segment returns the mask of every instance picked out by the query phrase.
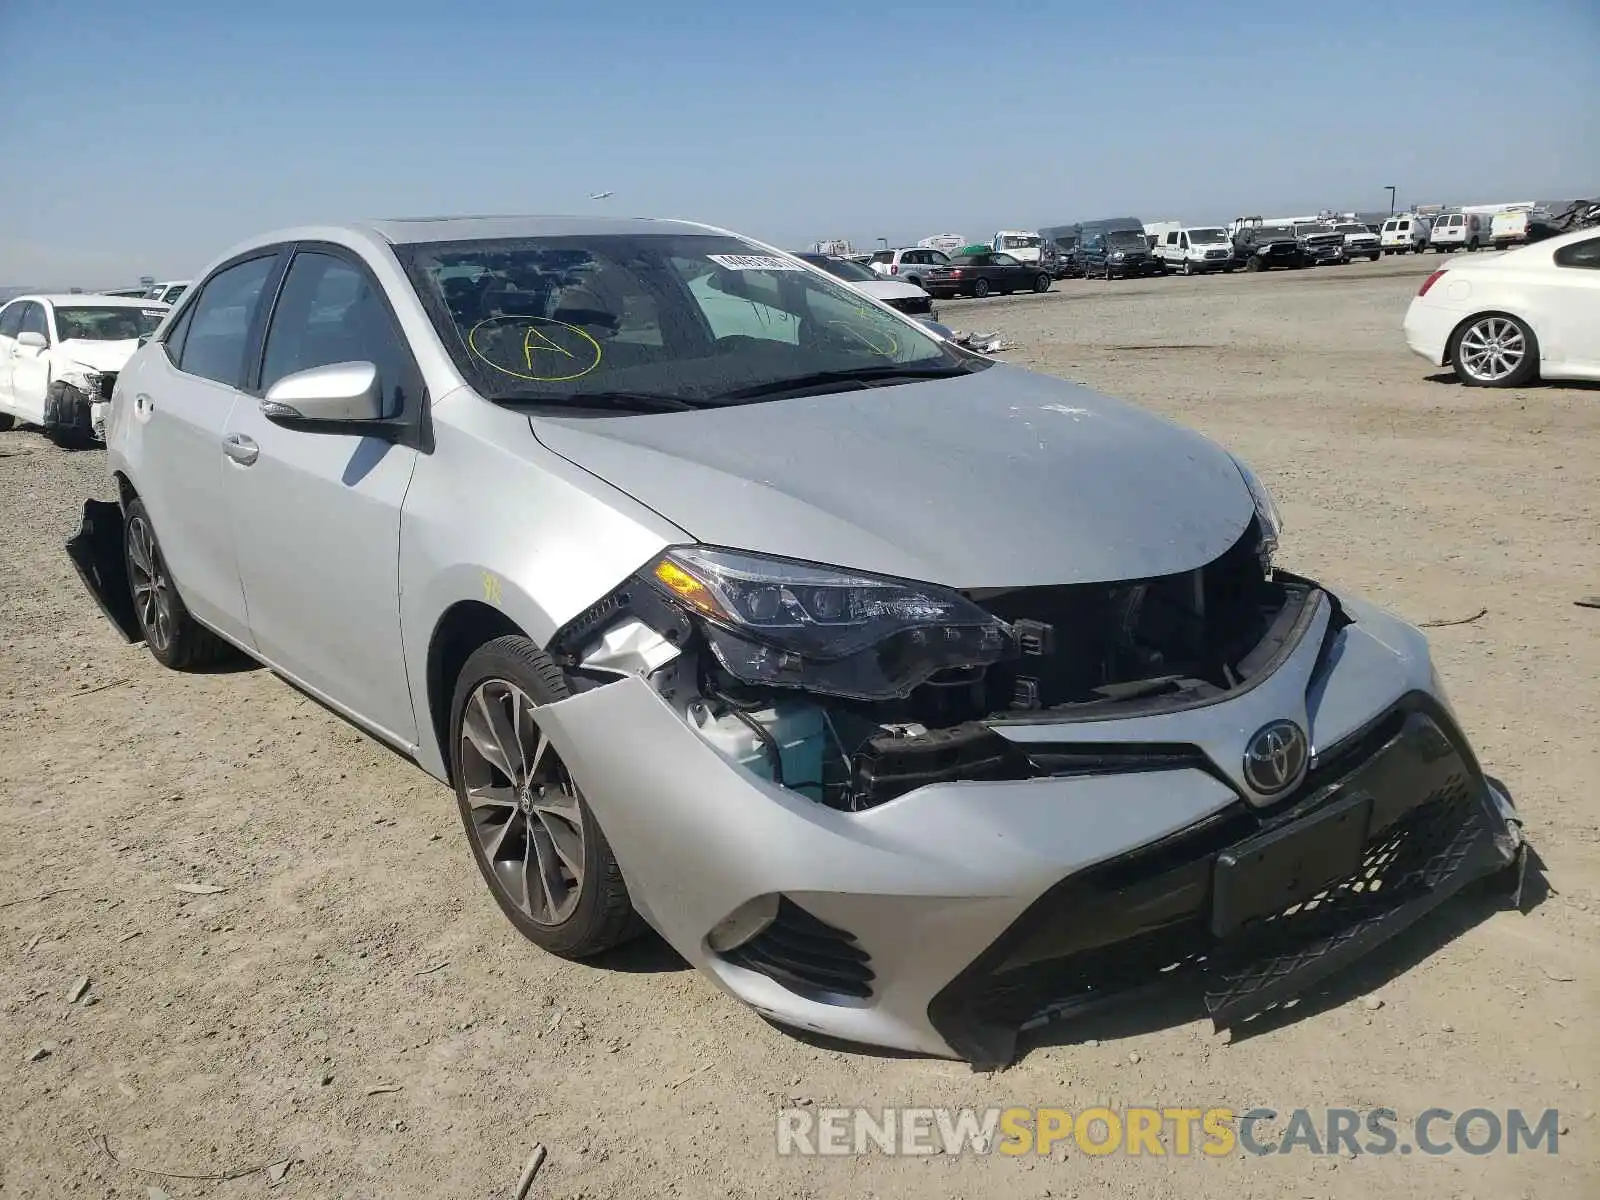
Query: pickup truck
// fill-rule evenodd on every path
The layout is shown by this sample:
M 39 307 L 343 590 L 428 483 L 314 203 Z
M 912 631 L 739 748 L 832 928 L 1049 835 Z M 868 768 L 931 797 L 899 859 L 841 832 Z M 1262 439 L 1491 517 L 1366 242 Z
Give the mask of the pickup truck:
M 1225 228 L 1218 227 L 1187 227 L 1166 231 L 1160 235 L 1153 249 L 1154 254 L 1168 272 L 1174 271 L 1183 275 L 1216 271 L 1231 273 L 1238 265 L 1235 259 L 1233 245 Z
M 1235 222 L 1233 236 L 1234 258 L 1245 270 L 1253 272 L 1278 268 L 1298 269 L 1312 264 L 1292 227 L 1263 225 L 1259 218 L 1247 219 Z
M 1311 265 L 1340 264 L 1348 262 L 1345 236 L 1330 224 L 1315 221 L 1315 223 L 1299 223 L 1293 226 L 1293 233 L 1299 241 Z

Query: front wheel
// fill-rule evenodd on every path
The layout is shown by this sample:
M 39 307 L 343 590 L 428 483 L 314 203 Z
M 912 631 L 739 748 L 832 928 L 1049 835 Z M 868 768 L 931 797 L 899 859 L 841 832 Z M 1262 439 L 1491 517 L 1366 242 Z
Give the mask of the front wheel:
M 1045 293 L 1050 289 L 1051 283 L 1051 279 L 1049 275 L 1042 273 L 1035 277 L 1033 289 L 1035 293 Z
M 1193 275 L 1193 266 L 1189 261 L 1185 260 L 1180 267 L 1180 274 L 1186 277 Z
M 1530 328 L 1519 319 L 1507 315 L 1492 314 L 1475 318 L 1463 325 L 1453 339 L 1451 358 L 1454 369 L 1461 382 L 1469 386 L 1502 387 L 1520 386 L 1534 380 L 1538 367 L 1537 342 Z
M 632 937 L 640 927 L 618 864 L 588 804 L 538 721 L 538 709 L 568 696 L 564 677 L 554 662 L 525 637 L 503 635 L 472 653 L 457 679 L 451 710 L 452 773 L 458 805 L 475 861 L 499 907 L 522 934 L 551 954 L 574 959 L 594 956 Z
M 136 499 L 128 506 L 124 523 L 124 553 L 137 623 L 153 658 L 174 671 L 196 669 L 224 659 L 232 652 L 228 644 L 191 617 L 170 574 L 143 500 Z
M 973 295 L 978 298 L 986 298 L 990 293 L 991 288 L 989 282 L 985 279 L 980 278 L 973 284 Z
M 15 417 L 10 414 L 0 413 L 0 432 L 10 431 L 15 426 Z

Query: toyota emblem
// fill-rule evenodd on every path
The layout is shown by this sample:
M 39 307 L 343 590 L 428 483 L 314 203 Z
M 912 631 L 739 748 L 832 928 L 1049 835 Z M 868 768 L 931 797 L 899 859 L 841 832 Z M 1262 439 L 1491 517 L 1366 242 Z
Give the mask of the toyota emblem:
M 1297 785 L 1304 776 L 1309 758 L 1307 737 L 1300 726 L 1290 719 L 1273 721 L 1259 729 L 1250 739 L 1244 756 L 1243 771 L 1246 783 L 1261 796 L 1268 797 L 1279 795 Z

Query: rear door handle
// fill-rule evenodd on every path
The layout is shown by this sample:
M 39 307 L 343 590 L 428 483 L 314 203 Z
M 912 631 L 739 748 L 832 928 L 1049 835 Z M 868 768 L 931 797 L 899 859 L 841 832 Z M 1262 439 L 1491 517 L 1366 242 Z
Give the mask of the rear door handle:
M 233 461 L 244 466 L 252 465 L 258 458 L 260 452 L 258 444 L 246 435 L 232 434 L 225 438 L 223 444 L 224 453 Z

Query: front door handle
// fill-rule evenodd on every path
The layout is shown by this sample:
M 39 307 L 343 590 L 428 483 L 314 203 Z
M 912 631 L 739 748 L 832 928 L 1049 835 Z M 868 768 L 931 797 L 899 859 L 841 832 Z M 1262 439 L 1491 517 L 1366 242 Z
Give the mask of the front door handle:
M 248 467 L 258 459 L 260 451 L 258 444 L 246 435 L 233 434 L 225 438 L 223 444 L 224 453 L 235 462 Z

